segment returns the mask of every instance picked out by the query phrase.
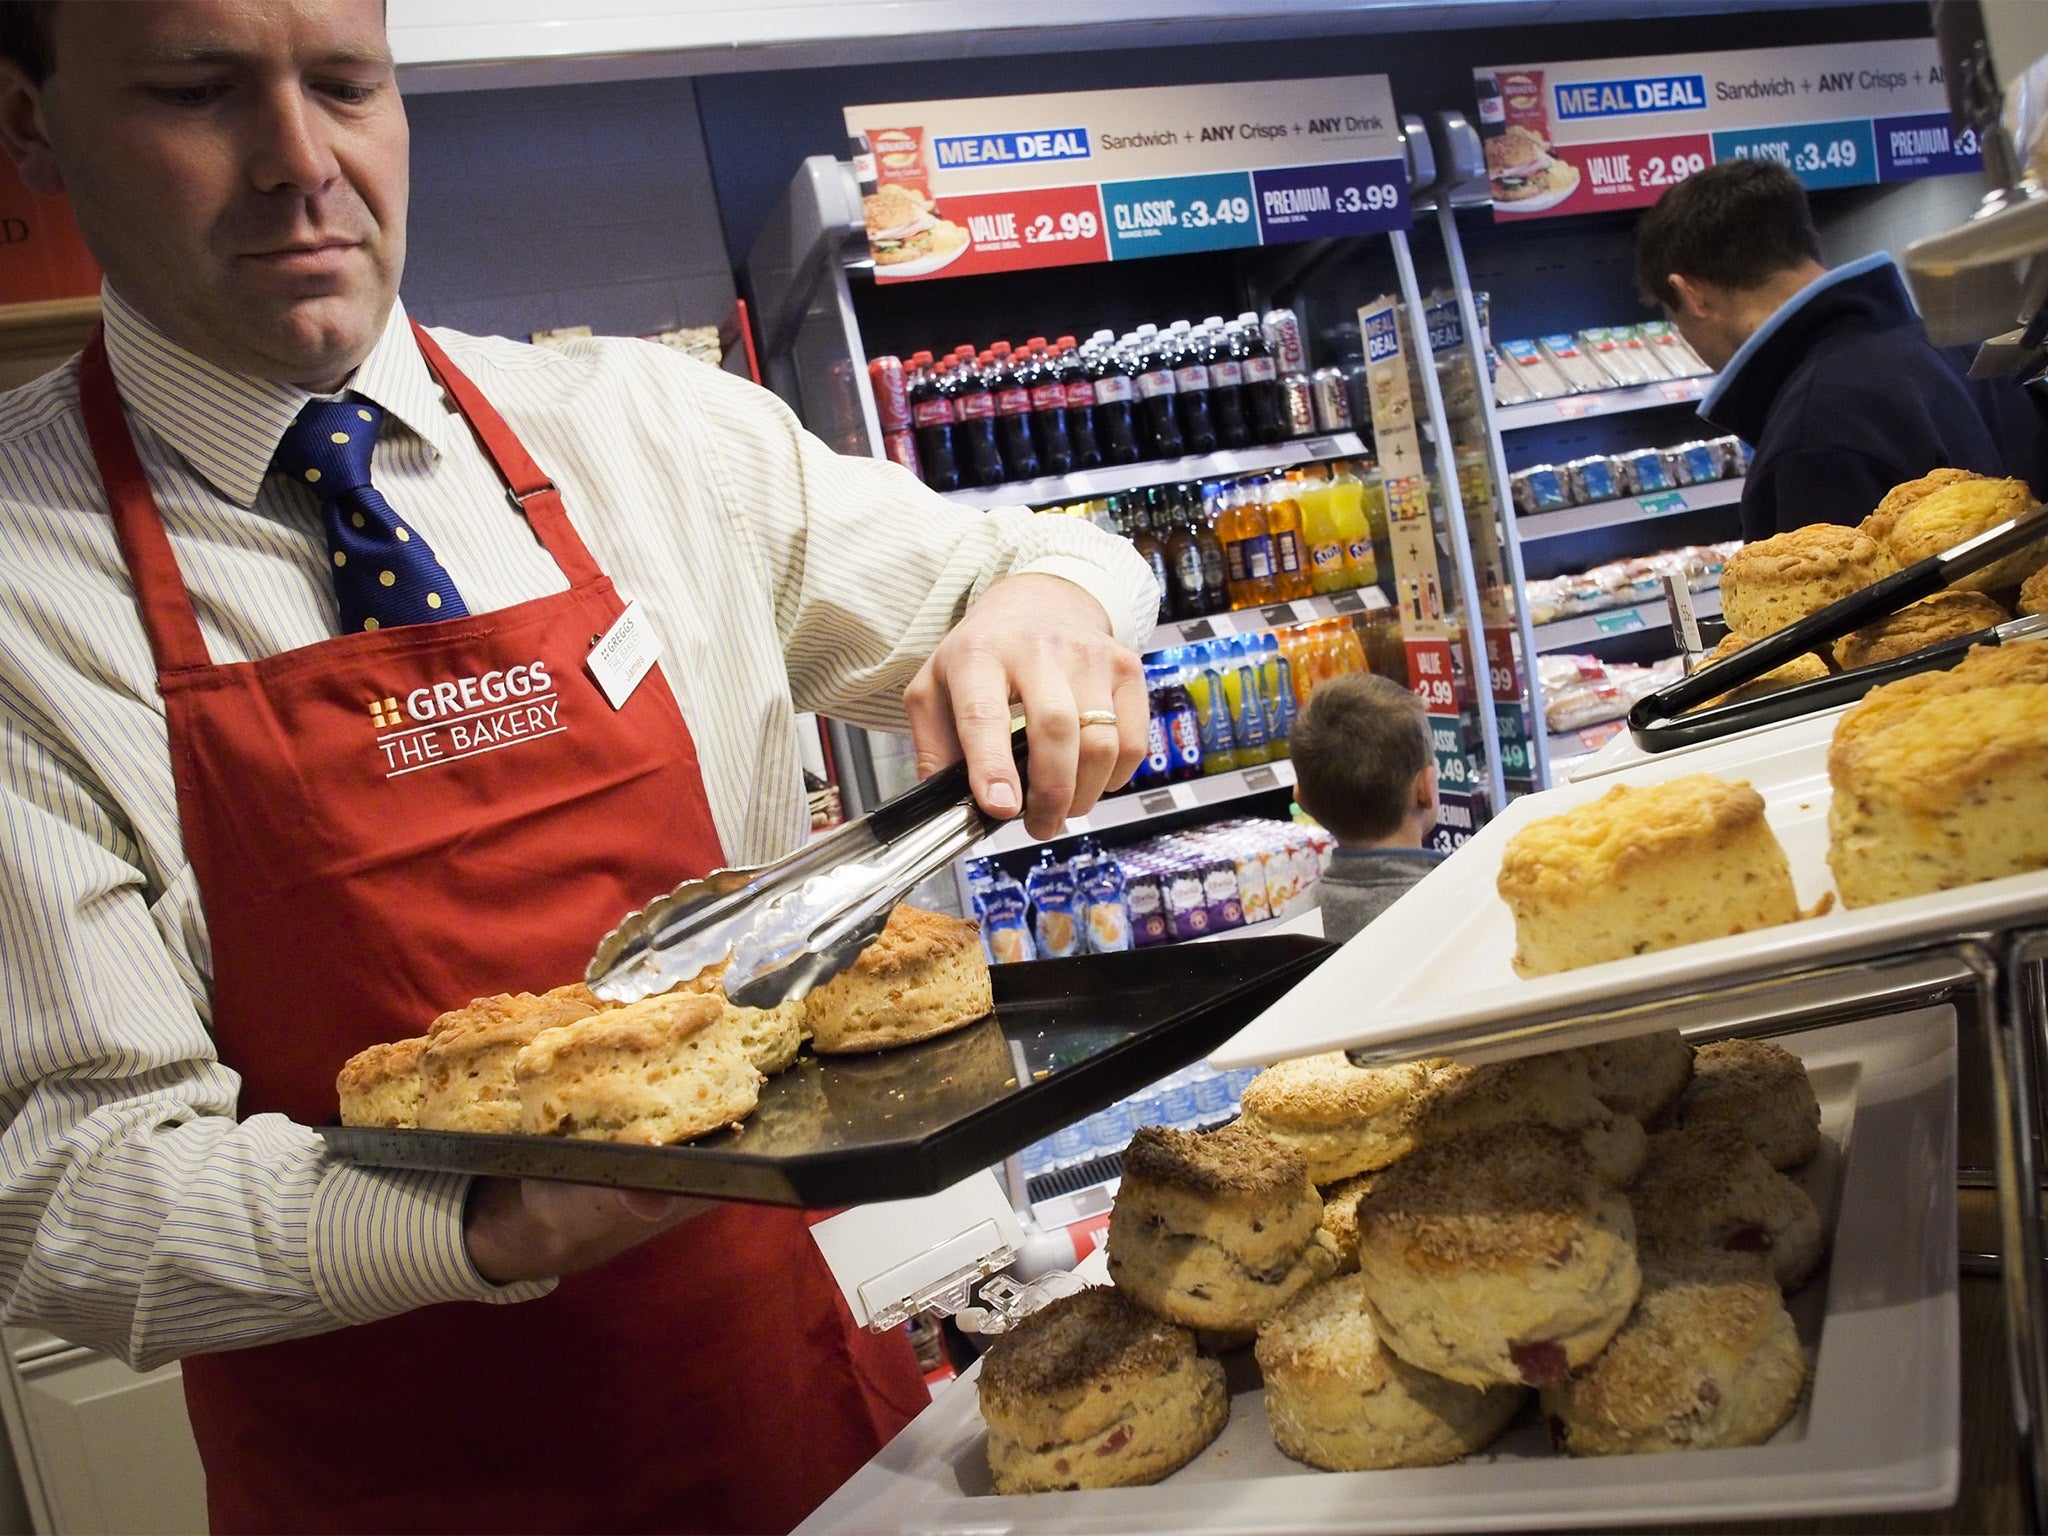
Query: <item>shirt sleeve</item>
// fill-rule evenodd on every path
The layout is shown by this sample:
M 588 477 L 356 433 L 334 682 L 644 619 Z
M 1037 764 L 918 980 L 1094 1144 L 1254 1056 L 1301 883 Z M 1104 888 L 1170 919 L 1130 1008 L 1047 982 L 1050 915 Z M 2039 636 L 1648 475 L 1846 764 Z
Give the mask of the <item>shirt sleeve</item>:
M 751 541 L 771 592 L 795 705 L 882 729 L 903 729 L 901 693 L 946 632 L 993 583 L 1012 574 L 1040 572 L 1066 578 L 1098 600 L 1121 644 L 1139 649 L 1155 625 L 1160 595 L 1151 570 L 1130 545 L 1077 517 L 1037 514 L 1023 507 L 978 511 L 948 502 L 891 461 L 836 453 L 805 430 L 775 395 L 719 373 L 700 387 L 719 454 L 745 469 L 748 499 L 741 536 Z
M 452 1299 L 522 1300 L 547 1287 L 493 1287 L 469 1263 L 461 1233 L 466 1177 L 363 1170 L 330 1158 L 317 1134 L 274 1113 L 234 1119 L 239 1076 L 219 1063 L 205 1024 L 204 946 L 189 869 L 152 896 L 131 837 L 55 742 L 32 730 L 12 701 L 0 693 L 0 995 L 6 1002 L 0 1068 L 0 1322 L 36 1325 L 144 1369 L 185 1354 L 292 1338 Z

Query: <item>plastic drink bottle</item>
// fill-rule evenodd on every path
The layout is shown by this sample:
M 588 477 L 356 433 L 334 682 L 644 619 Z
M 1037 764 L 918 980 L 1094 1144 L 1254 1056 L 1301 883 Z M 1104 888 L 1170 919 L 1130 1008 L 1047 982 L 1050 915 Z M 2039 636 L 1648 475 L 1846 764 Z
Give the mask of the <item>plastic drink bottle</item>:
M 1175 375 L 1175 405 L 1186 453 L 1205 454 L 1215 451 L 1217 436 L 1210 408 L 1210 375 L 1200 347 L 1196 344 L 1188 321 L 1174 321 L 1164 342 Z
M 1234 351 L 1243 367 L 1245 409 L 1253 440 L 1261 444 L 1276 444 L 1290 437 L 1286 411 L 1279 385 L 1279 369 L 1256 314 L 1247 311 L 1236 318 Z
M 953 403 L 941 390 L 930 352 L 918 351 L 911 359 L 912 372 L 906 387 L 923 476 L 927 484 L 939 491 L 951 491 L 961 486 L 961 476 L 955 450 Z
M 1148 457 L 1169 458 L 1181 456 L 1185 451 L 1174 398 L 1177 387 L 1174 368 L 1155 326 L 1144 325 L 1137 332 L 1137 385 L 1143 441 Z
M 1226 492 L 1216 530 L 1224 548 L 1231 607 L 1238 610 L 1270 604 L 1277 599 L 1271 545 L 1263 510 L 1255 493 L 1245 486 L 1233 486 Z
M 1278 598 L 1283 601 L 1310 596 L 1314 589 L 1300 506 L 1294 494 L 1295 479 L 1291 474 L 1273 478 L 1262 490 L 1272 555 L 1274 587 Z
M 1196 710 L 1203 744 L 1203 767 L 1206 774 L 1221 773 L 1239 766 L 1222 666 L 1218 657 L 1218 641 L 1207 641 L 1197 645 L 1183 674 L 1185 687 Z
M 944 387 L 951 395 L 955 424 L 956 457 L 966 482 L 973 485 L 987 487 L 1001 484 L 1006 477 L 996 434 L 994 399 L 977 366 L 972 346 L 963 346 L 955 352 L 955 365 L 945 377 Z
M 1256 660 L 1247 654 L 1244 636 L 1224 642 L 1229 648 L 1229 661 L 1224 680 L 1231 708 L 1232 731 L 1237 744 L 1237 761 L 1240 768 L 1270 761 L 1273 754 L 1266 730 L 1264 702 L 1259 690 Z
M 1265 706 L 1267 731 L 1274 758 L 1289 756 L 1288 740 L 1296 712 L 1291 663 L 1283 652 L 1275 635 L 1268 632 L 1257 637 L 1258 675 L 1262 700 Z
M 1011 348 L 1005 340 L 991 344 L 983 370 L 995 405 L 997 439 L 1000 448 L 1006 477 L 1012 480 L 1037 478 L 1042 472 L 1031 428 L 1031 404 L 1029 391 L 1018 381 L 1011 358 Z
M 1308 546 L 1313 592 L 1324 595 L 1349 586 L 1344 537 L 1339 528 L 1334 504 L 1336 491 L 1333 482 L 1312 473 L 1303 477 L 1297 496 L 1302 515 L 1305 540 Z
M 1210 407 L 1219 445 L 1230 450 L 1247 446 L 1251 440 L 1250 426 L 1245 412 L 1242 361 L 1233 348 L 1220 316 L 1209 316 L 1203 322 L 1200 344 L 1210 378 Z
M 1137 413 L 1134 369 L 1120 355 L 1110 332 L 1102 329 L 1091 337 L 1087 371 L 1094 388 L 1094 433 L 1105 464 L 1119 465 L 1136 462 L 1143 455 Z
M 1074 337 L 1063 335 L 1057 339 L 1051 363 L 1062 388 L 1066 414 L 1066 425 L 1072 449 L 1072 467 L 1076 469 L 1098 468 L 1103 462 L 1094 424 L 1095 386 L 1076 349 Z
M 1069 430 L 1065 383 L 1046 357 L 1044 337 L 1031 337 L 1018 365 L 1017 380 L 1029 395 L 1034 436 L 1042 473 L 1055 475 L 1068 473 L 1075 465 Z
M 1332 520 L 1342 547 L 1341 578 L 1344 586 L 1356 587 L 1374 584 L 1378 578 L 1378 564 L 1372 529 L 1365 510 L 1366 485 L 1345 466 L 1341 465 L 1329 491 Z

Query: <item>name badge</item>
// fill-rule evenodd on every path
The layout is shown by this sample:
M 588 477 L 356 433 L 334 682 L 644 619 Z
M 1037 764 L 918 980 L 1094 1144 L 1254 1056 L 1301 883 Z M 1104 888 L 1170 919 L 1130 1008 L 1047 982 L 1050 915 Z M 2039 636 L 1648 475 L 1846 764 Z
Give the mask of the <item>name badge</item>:
M 615 709 L 621 708 L 660 655 L 658 637 L 636 601 L 630 602 L 589 653 L 586 666 Z

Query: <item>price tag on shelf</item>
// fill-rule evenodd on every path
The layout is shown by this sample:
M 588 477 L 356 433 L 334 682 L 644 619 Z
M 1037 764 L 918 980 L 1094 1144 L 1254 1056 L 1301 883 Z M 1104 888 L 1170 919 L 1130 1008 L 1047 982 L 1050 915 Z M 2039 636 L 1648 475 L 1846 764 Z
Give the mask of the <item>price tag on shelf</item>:
M 1375 611 L 1392 607 L 1391 601 L 1378 586 L 1369 586 L 1358 590 L 1363 608 L 1368 611 Z
M 1690 510 L 1683 492 L 1674 490 L 1638 498 L 1638 505 L 1644 516 L 1658 516 L 1674 514 Z
M 1260 613 L 1266 624 L 1276 626 L 1289 624 L 1295 621 L 1296 613 L 1291 603 L 1284 602 L 1266 606 Z
M 1624 728 L 1624 721 L 1616 720 L 1584 729 L 1577 733 L 1578 739 L 1584 748 L 1589 751 L 1594 751 L 1604 746 Z
M 1277 787 L 1279 782 L 1277 774 L 1271 766 L 1261 765 L 1243 771 L 1242 778 L 1244 786 L 1247 790 L 1261 790 Z
M 1141 793 L 1139 797 L 1140 806 L 1147 816 L 1156 816 L 1165 814 L 1179 808 L 1171 787 L 1164 789 L 1154 790 Z
M 1215 626 L 1209 619 L 1202 619 L 1180 625 L 1179 630 L 1183 642 L 1191 642 L 1213 638 L 1217 633 Z
M 1553 402 L 1557 416 L 1561 419 L 1573 419 L 1582 418 L 1596 413 L 1598 408 L 1595 400 L 1588 398 L 1575 398 L 1567 397 Z
M 1640 610 L 1635 607 L 1593 616 L 1594 627 L 1601 633 L 1609 635 L 1625 633 L 1645 628 L 1646 622 Z
M 1302 445 L 1307 454 L 1314 459 L 1319 459 L 1339 456 L 1343 451 L 1336 439 L 1329 437 L 1318 437 L 1306 440 Z
M 1339 591 L 1331 595 L 1331 607 L 1336 614 L 1356 613 L 1365 610 L 1366 602 L 1359 589 L 1348 589 Z
M 1660 386 L 1661 392 L 1666 399 L 1675 403 L 1681 403 L 1697 400 L 1703 397 L 1706 385 L 1704 380 L 1695 378 L 1669 381 Z

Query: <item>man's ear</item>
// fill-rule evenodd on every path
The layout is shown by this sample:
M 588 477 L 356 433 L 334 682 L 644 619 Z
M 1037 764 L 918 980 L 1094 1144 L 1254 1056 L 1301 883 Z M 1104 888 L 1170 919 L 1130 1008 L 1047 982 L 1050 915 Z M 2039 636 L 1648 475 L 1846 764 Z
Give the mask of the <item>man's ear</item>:
M 1717 295 L 1712 284 L 1677 273 L 1666 275 L 1666 284 L 1678 299 L 1675 312 L 1692 317 L 1703 318 L 1710 313 Z
M 32 192 L 47 196 L 61 195 L 66 189 L 48 137 L 43 112 L 42 90 L 11 60 L 0 59 L 0 144 L 15 164 L 22 181 Z
M 1416 810 L 1434 812 L 1438 804 L 1438 769 L 1433 761 L 1417 775 L 1414 786 L 1414 806 Z

